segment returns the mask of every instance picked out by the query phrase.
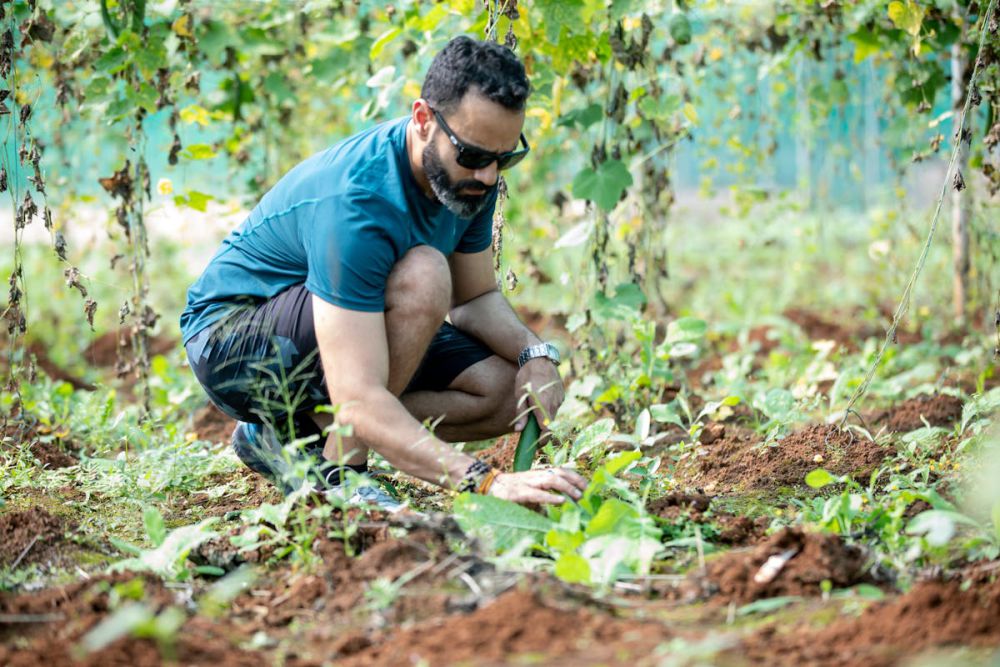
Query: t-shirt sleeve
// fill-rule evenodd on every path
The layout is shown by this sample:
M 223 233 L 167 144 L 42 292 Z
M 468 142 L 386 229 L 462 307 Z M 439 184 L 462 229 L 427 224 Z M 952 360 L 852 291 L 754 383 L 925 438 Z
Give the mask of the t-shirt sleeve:
M 454 251 L 462 253 L 477 253 L 489 248 L 492 242 L 493 217 L 497 198 L 497 188 L 494 188 L 493 193 L 481 212 L 470 222 Z
M 377 194 L 364 191 L 324 200 L 317 205 L 312 223 L 304 233 L 302 241 L 306 248 L 308 267 L 306 282 L 307 289 L 331 304 L 351 310 L 370 312 L 384 311 L 385 305 L 385 290 L 389 274 L 403 251 L 403 234 L 405 230 L 398 210 Z

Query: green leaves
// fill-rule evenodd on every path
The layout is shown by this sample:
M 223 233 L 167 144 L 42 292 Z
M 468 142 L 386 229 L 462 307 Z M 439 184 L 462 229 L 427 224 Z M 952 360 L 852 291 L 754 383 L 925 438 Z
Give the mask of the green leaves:
M 628 451 L 609 457 L 596 471 L 579 504 L 569 501 L 551 510 L 548 518 L 514 503 L 489 496 L 463 494 L 456 498 L 453 509 L 454 516 L 464 531 L 478 538 L 499 553 L 534 548 L 545 552 L 554 559 L 553 568 L 556 575 L 569 582 L 608 585 L 624 574 L 647 572 L 660 546 L 661 531 L 652 518 L 646 514 L 641 499 L 629 491 L 626 483 L 614 477 L 642 458 L 639 451 Z
M 583 17 L 584 0 L 540 0 L 535 4 L 542 16 L 542 21 L 547 39 L 554 44 L 558 44 L 561 36 L 564 32 L 571 35 L 589 32 Z
M 647 302 L 646 297 L 638 285 L 630 282 L 617 285 L 613 296 L 608 296 L 601 292 L 596 292 L 594 295 L 591 310 L 594 317 L 600 321 L 628 319 L 638 315 Z
M 627 167 L 622 161 L 612 159 L 600 164 L 597 170 L 587 167 L 580 171 L 574 179 L 572 186 L 573 196 L 593 201 L 603 210 L 610 211 L 614 208 L 628 187 L 633 184 L 633 179 Z
M 545 534 L 553 527 L 553 521 L 518 504 L 491 496 L 486 496 L 463 493 L 456 498 L 453 509 L 455 518 L 462 530 L 481 540 L 489 547 L 499 553 L 520 546 L 542 542 Z
M 690 43 L 692 38 L 692 30 L 690 22 L 685 14 L 681 13 L 677 13 L 671 18 L 668 29 L 671 37 L 677 45 L 685 45 Z
M 114 572 L 127 570 L 139 572 L 148 571 L 166 579 L 184 579 L 189 573 L 184 563 L 191 550 L 202 543 L 218 535 L 210 527 L 217 521 L 217 517 L 207 519 L 197 524 L 179 527 L 168 533 L 161 514 L 155 507 L 147 507 L 143 514 L 143 521 L 149 538 L 154 548 L 146 550 L 115 540 L 114 544 L 123 550 L 134 554 L 133 557 L 114 563 L 109 569 Z
M 840 481 L 840 479 L 824 469 L 817 469 L 808 473 L 805 478 L 805 481 L 807 485 L 815 489 L 819 489 L 830 484 L 836 483 Z
M 888 4 L 887 12 L 890 19 L 896 26 L 914 37 L 919 34 L 925 11 L 924 8 L 918 5 L 911 0 L 904 2 L 894 0 Z

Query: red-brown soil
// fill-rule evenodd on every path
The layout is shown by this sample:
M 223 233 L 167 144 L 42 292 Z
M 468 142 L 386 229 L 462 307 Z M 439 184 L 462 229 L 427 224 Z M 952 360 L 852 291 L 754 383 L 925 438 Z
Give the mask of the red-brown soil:
M 539 599 L 538 595 L 526 590 L 512 590 L 471 614 L 436 620 L 408 629 L 388 633 L 384 640 L 367 647 L 338 663 L 347 667 L 364 667 L 417 664 L 421 661 L 431 665 L 482 664 L 509 664 L 513 656 L 522 655 L 528 660 L 532 654 L 544 655 L 544 660 L 538 664 L 627 664 L 646 657 L 657 644 L 668 639 L 671 634 L 660 624 L 623 621 L 573 605 L 556 607 Z
M 118 360 L 119 331 L 110 331 L 97 337 L 84 351 L 84 358 L 88 364 L 105 369 L 114 369 Z M 149 338 L 149 352 L 150 356 L 167 354 L 180 344 L 176 339 L 164 336 L 154 335 Z M 123 329 L 122 336 L 126 346 L 125 353 L 126 357 L 131 356 L 131 329 Z
M 858 618 L 840 618 L 824 628 L 816 629 L 801 625 L 786 629 L 772 625 L 747 638 L 735 652 L 756 665 L 791 664 L 828 665 L 834 667 L 862 666 L 879 667 L 899 664 L 904 657 L 937 647 L 959 646 L 1000 647 L 1000 584 L 993 576 L 972 576 L 966 590 L 961 579 L 920 582 L 908 594 L 868 607 Z
M 193 418 L 192 429 L 199 439 L 219 443 L 228 443 L 237 422 L 216 408 L 213 404 L 209 403 L 195 413 Z
M 796 308 L 790 308 L 783 313 L 784 317 L 799 326 L 811 340 L 832 340 L 849 350 L 857 350 L 857 341 L 859 337 L 864 337 L 874 332 L 867 330 L 852 330 L 830 319 L 807 310 Z
M 49 427 L 40 425 L 31 425 L 16 421 L 8 421 L 5 425 L 0 423 L 0 451 L 12 451 L 17 449 L 24 443 L 28 443 L 28 447 L 38 465 L 49 468 L 62 468 L 78 464 L 78 459 L 68 451 L 60 446 L 62 439 L 49 432 Z
M 836 535 L 804 532 L 801 528 L 787 528 L 770 536 L 751 550 L 729 552 L 706 563 L 706 573 L 694 573 L 690 580 L 687 595 L 697 597 L 710 596 L 715 604 L 745 604 L 759 599 L 790 595 L 807 596 L 820 595 L 822 581 L 830 581 L 834 588 L 842 588 L 871 580 L 866 570 L 867 558 L 860 549 L 846 544 Z M 767 572 L 768 568 L 762 569 L 771 557 L 789 553 L 795 553 L 776 571 Z
M 0 566 L 12 567 L 16 561 L 19 568 L 29 564 L 42 562 L 55 553 L 62 542 L 67 526 L 65 520 L 60 517 L 51 514 L 41 507 L 34 507 L 28 510 L 7 512 L 0 515 Z
M 508 471 L 512 470 L 519 434 L 512 434 L 498 438 L 494 444 L 487 448 L 475 453 L 476 457 L 492 466 L 501 470 Z
M 734 425 L 725 425 L 721 432 L 717 432 L 709 444 L 700 446 L 688 459 L 678 462 L 677 476 L 711 494 L 721 491 L 775 490 L 785 487 L 803 486 L 805 474 L 821 466 L 836 474 L 851 474 L 859 478 L 870 474 L 892 451 L 846 431 L 841 431 L 832 425 L 814 424 L 794 432 L 770 446 L 763 446 L 761 437 L 752 432 Z
M 730 546 L 743 545 L 755 541 L 763 536 L 767 529 L 769 522 L 765 517 L 754 519 L 748 517 L 714 509 L 710 510 L 711 498 L 705 494 L 674 492 L 653 501 L 647 508 L 650 513 L 672 523 L 685 518 L 692 522 L 702 524 L 712 524 L 718 528 L 718 533 L 709 541 Z
M 924 419 L 931 426 L 950 427 L 962 418 L 963 401 L 955 396 L 944 394 L 936 395 L 921 395 L 905 401 L 887 410 L 883 410 L 872 415 L 872 425 L 877 427 L 884 424 L 888 430 L 896 432 L 907 432 L 925 427 Z
M 74 389 L 91 391 L 95 389 L 93 385 L 67 371 L 51 360 L 44 346 L 36 340 L 29 344 L 27 349 L 29 353 L 34 355 L 37 366 L 41 370 L 53 380 L 68 382 Z
M 246 640 L 245 636 L 233 636 L 233 627 L 201 617 L 190 619 L 177 634 L 171 646 L 160 648 L 153 640 L 125 637 L 92 654 L 74 655 L 79 640 L 112 611 L 110 586 L 133 579 L 133 575 L 119 574 L 113 576 L 74 582 L 66 586 L 18 596 L 0 594 L 0 638 L 6 643 L 0 646 L 0 663 L 6 667 L 32 667 L 43 664 L 49 667 L 159 666 L 165 663 L 164 655 L 169 655 L 175 664 L 227 667 L 266 665 L 273 662 L 260 652 L 239 650 L 235 640 Z M 143 582 L 143 603 L 158 612 L 168 605 L 181 605 L 181 601 L 154 579 L 146 578 Z M 19 639 L 8 642 L 12 635 Z

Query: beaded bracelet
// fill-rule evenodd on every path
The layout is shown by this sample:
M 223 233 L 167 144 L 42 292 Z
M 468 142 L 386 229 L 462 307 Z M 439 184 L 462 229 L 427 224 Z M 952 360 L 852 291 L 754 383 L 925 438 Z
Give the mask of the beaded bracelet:
M 475 459 L 465 472 L 458 487 L 458 492 L 471 492 L 477 489 L 492 469 L 489 465 L 477 459 Z

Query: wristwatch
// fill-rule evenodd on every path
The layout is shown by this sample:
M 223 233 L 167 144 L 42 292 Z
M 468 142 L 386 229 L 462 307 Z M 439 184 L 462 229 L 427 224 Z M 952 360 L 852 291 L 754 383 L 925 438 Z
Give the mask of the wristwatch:
M 519 367 L 523 367 L 528 361 L 537 358 L 544 357 L 550 359 L 554 364 L 558 365 L 561 360 L 557 348 L 550 343 L 545 342 L 540 344 L 527 346 L 523 349 L 518 356 L 518 361 Z

